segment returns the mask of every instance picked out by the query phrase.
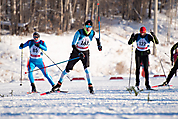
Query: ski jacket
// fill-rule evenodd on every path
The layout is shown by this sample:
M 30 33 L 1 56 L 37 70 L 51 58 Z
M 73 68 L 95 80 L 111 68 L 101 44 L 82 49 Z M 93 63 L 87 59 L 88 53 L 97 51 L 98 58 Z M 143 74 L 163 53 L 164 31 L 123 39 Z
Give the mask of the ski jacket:
M 78 50 L 81 51 L 85 51 L 89 50 L 90 43 L 95 35 L 95 33 L 92 29 L 91 32 L 87 35 L 84 30 L 85 29 L 79 29 L 75 34 L 73 39 L 72 46 L 74 46 L 75 45 Z
M 153 38 L 150 34 L 146 34 L 145 36 L 141 36 L 141 34 L 139 33 L 131 37 L 129 41 L 128 42 L 129 45 L 133 43 L 135 40 L 137 44 L 137 48 L 135 48 L 139 51 L 145 51 L 150 50 L 150 41 L 152 41 L 154 43 L 158 44 L 159 43 L 158 40 L 154 34 Z
M 39 40 L 36 42 L 35 40 L 31 39 L 32 40 L 28 40 L 23 46 L 24 49 L 25 47 L 29 46 L 30 54 L 30 58 L 37 59 L 41 58 L 41 55 L 43 55 L 42 51 L 39 49 L 45 50 L 43 51 L 47 51 L 47 47 L 44 41 L 43 40 Z M 35 44 L 39 44 L 39 47 L 35 46 Z M 19 49 L 21 49 L 23 48 L 19 46 Z

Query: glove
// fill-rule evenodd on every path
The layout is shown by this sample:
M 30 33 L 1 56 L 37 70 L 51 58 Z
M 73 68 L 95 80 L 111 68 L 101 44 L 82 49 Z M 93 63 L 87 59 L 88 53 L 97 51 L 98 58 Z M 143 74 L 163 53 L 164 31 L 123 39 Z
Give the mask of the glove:
M 153 37 L 155 35 L 154 32 L 150 32 Z
M 136 34 L 132 33 L 131 37 L 132 39 L 135 35 Z
M 39 47 L 39 44 L 35 44 L 36 47 Z
M 22 49 L 24 44 L 22 43 L 21 43 L 20 46 Z
M 85 55 L 81 52 L 77 55 L 82 59 L 84 59 Z
M 100 51 L 102 51 L 102 46 L 100 44 L 98 47 L 99 52 Z

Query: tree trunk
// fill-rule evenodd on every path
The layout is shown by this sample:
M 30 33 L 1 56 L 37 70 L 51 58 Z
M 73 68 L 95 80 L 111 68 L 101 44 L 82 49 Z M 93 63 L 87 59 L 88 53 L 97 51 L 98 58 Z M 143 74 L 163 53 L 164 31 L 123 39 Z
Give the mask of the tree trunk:
M 10 29 L 11 35 L 17 34 L 16 33 L 16 25 L 17 27 L 16 21 L 16 17 L 17 19 L 16 14 L 16 0 L 11 0 L 11 24 Z
M 47 31 L 47 23 L 48 19 L 47 14 L 47 0 L 45 0 L 45 34 Z
M 149 0 L 149 11 L 148 16 L 150 20 L 151 18 L 151 14 L 152 4 L 152 0 Z
M 95 1 L 93 0 L 92 6 L 91 19 L 93 22 L 94 15 L 95 5 Z
M 85 15 L 85 21 L 88 20 L 88 16 L 89 4 L 89 0 L 86 0 L 86 4 Z
M 62 32 L 64 32 L 63 23 L 63 14 L 64 16 L 63 7 L 63 0 L 61 0 L 61 21 L 60 26 L 62 30 Z

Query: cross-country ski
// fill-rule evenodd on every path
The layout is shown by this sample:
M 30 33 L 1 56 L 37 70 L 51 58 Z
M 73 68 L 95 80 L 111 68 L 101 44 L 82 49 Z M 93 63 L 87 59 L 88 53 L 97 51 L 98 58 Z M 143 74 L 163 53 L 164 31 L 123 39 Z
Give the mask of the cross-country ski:
M 51 91 L 48 91 L 40 94 L 41 96 L 53 93 L 68 93 L 68 91 L 62 91 L 58 90 L 60 91 L 53 91 L 55 92 Z

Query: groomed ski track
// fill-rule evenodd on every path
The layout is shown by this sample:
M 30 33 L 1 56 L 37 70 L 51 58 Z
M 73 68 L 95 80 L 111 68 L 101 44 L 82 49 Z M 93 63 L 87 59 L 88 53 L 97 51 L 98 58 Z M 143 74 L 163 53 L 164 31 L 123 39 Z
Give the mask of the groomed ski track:
M 0 85 L 1 93 L 5 97 L 0 97 L 0 119 L 8 119 L 12 118 L 21 119 L 60 119 L 58 118 L 67 119 L 104 119 L 109 118 L 116 119 L 127 119 L 131 118 L 138 119 L 147 119 L 154 118 L 158 119 L 167 118 L 178 118 L 178 78 L 174 77 L 171 81 L 171 83 L 174 86 L 169 89 L 168 87 L 155 88 L 159 91 L 146 91 L 140 92 L 138 96 L 135 96 L 134 92 L 130 93 L 126 91 L 126 87 L 128 87 L 128 77 L 126 77 L 122 80 L 109 80 L 109 77 L 93 77 L 93 83 L 95 91 L 95 94 L 93 95 L 88 92 L 87 83 L 86 81 L 74 81 L 70 82 L 69 80 L 65 79 L 61 89 L 70 91 L 67 93 L 53 93 L 48 95 L 42 96 L 39 94 L 25 94 L 31 89 L 29 81 L 24 81 L 20 88 L 19 83 L 15 81 L 10 83 L 5 83 Z M 37 91 L 44 92 L 50 90 L 51 87 L 48 81 L 36 81 Z M 162 83 L 165 79 L 164 77 L 158 78 L 150 78 L 150 84 L 154 85 Z M 144 89 L 144 80 L 142 77 L 140 87 Z M 134 77 L 131 80 L 132 87 L 135 83 Z M 13 95 L 9 94 L 13 89 Z

